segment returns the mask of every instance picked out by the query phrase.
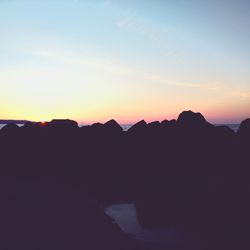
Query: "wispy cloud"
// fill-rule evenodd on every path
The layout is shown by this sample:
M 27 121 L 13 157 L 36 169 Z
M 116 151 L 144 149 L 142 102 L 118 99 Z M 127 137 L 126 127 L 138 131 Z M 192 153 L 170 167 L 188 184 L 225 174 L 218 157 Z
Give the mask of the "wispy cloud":
M 155 47 L 158 52 L 159 55 L 163 58 L 171 58 L 169 59 L 176 61 L 174 62 L 182 63 L 183 59 L 183 56 L 172 41 L 173 40 L 172 35 L 173 37 L 173 33 L 169 34 L 167 32 L 160 29 L 156 27 L 148 21 L 146 21 L 138 14 L 133 11 L 127 11 L 117 20 L 116 25 L 118 28 L 123 29 L 129 29 L 134 32 L 143 37 L 148 41 L 150 41 Z
M 56 51 L 46 50 L 36 50 L 31 52 L 32 55 L 37 57 L 44 58 L 49 60 L 53 60 L 53 61 L 75 66 L 76 68 L 81 67 L 88 67 L 103 71 L 117 73 L 115 74 L 120 74 L 129 73 L 131 70 L 125 67 L 126 66 L 119 65 L 108 58 L 92 57 L 84 55 L 77 55 L 73 53 L 69 52 Z
M 140 82 L 138 84 L 145 87 L 146 82 L 154 83 L 161 86 L 172 86 L 176 88 L 186 88 L 196 90 L 201 90 L 218 93 L 225 97 L 225 95 L 243 99 L 250 99 L 250 88 L 235 84 L 230 84 L 226 82 L 217 81 L 196 83 L 190 82 L 185 82 L 173 80 L 169 80 L 167 76 L 154 74 L 153 72 L 148 72 L 145 70 L 139 70 L 130 66 L 118 63 L 108 58 L 92 57 L 87 57 L 83 55 L 77 55 L 73 53 L 68 53 L 60 51 L 44 50 L 34 50 L 31 54 L 37 57 L 46 58 L 53 61 L 63 63 L 69 66 L 73 66 L 75 68 L 90 68 L 96 71 L 108 73 L 112 74 L 117 77 L 120 77 L 120 80 L 125 79 L 133 79 Z M 153 87 L 155 85 L 149 84 Z
M 239 89 L 240 90 L 235 90 L 231 92 L 232 95 L 238 97 L 242 98 L 243 99 L 249 100 L 249 106 L 250 104 L 250 89 L 241 90 Z
M 135 12 L 132 11 L 128 11 L 122 15 L 117 21 L 116 24 L 118 28 L 127 28 L 131 29 L 139 34 L 143 36 L 158 46 L 162 46 L 164 42 L 163 35 L 160 31 L 158 31 L 152 26 L 147 22 L 143 21 Z
M 179 82 L 171 80 L 167 80 L 167 77 L 150 74 L 145 73 L 144 76 L 145 77 L 150 80 L 153 81 L 167 85 L 172 85 L 172 86 L 188 88 L 199 89 L 211 90 L 212 91 L 216 90 L 220 90 L 222 86 L 222 84 L 218 82 L 208 83 L 197 83 L 183 82 L 181 81 Z

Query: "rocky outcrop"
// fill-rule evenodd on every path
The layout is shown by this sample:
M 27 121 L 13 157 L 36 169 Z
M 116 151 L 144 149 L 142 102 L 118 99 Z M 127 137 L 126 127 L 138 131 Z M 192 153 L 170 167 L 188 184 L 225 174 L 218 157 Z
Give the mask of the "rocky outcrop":
M 212 125 L 206 121 L 206 120 L 201 113 L 195 113 L 191 111 L 185 111 L 181 113 L 178 118 L 177 121 L 178 126 L 184 129 L 191 129 L 195 131 L 195 130 L 202 129 L 206 129 L 212 127 Z
M 247 119 L 241 122 L 238 132 L 238 134 L 240 137 L 241 138 L 246 140 L 250 140 L 250 118 L 248 119 Z
M 114 133 L 118 133 L 118 134 L 122 132 L 123 130 L 121 126 L 113 119 L 111 120 L 110 120 L 104 124 L 104 126 L 108 133 L 109 132 Z
M 12 250 L 21 249 L 31 250 L 36 249 L 46 249 L 50 250 L 57 249 L 65 250 L 76 249 L 90 249 L 94 250 L 103 249 L 118 250 L 116 249 L 133 250 L 141 250 L 145 249 L 142 243 L 138 242 L 129 235 L 121 231 L 111 218 L 106 215 L 91 198 L 87 196 L 81 188 L 81 184 L 75 178 L 49 177 L 40 177 L 36 178 L 24 177 L 0 177 L 0 198 L 2 203 L 0 211 L 0 217 L 1 221 L 0 228 L 1 235 L 0 248 Z
M 74 204 L 69 208 L 70 214 L 74 214 L 76 209 L 78 218 L 72 223 L 68 221 L 62 227 L 65 232 L 57 234 L 62 238 L 67 234 L 71 235 L 71 242 L 76 239 L 67 228 L 71 228 L 75 235 L 85 228 L 76 221 L 89 220 L 78 212 L 78 206 L 89 215 L 90 221 L 100 217 L 105 220 L 102 214 L 92 212 L 97 208 L 92 203 L 93 198 L 105 202 L 123 200 L 135 200 L 138 216 L 143 226 L 175 226 L 183 230 L 199 232 L 209 240 L 216 238 L 220 233 L 224 233 L 223 239 L 224 243 L 233 237 L 230 229 L 238 238 L 237 243 L 246 242 L 246 237 L 240 241 L 240 235 L 234 229 L 244 232 L 250 222 L 249 210 L 250 206 L 247 198 L 250 194 L 249 173 L 249 119 L 243 121 L 238 133 L 225 126 L 213 126 L 199 113 L 184 111 L 176 120 L 147 123 L 143 120 L 137 123 L 127 131 L 122 131 L 121 127 L 114 119 L 103 124 L 99 123 L 79 128 L 76 122 L 69 120 L 54 120 L 44 123 L 28 123 L 20 128 L 10 125 L 0 131 L 0 152 L 1 156 L 0 175 L 39 178 L 43 176 L 50 176 L 80 179 L 79 183 L 83 184 L 82 193 L 73 199 L 66 195 L 69 204 Z M 104 231 L 109 231 L 103 223 L 96 222 L 97 227 L 101 229 L 96 240 L 104 241 L 101 235 L 102 230 L 104 238 L 115 237 L 112 232 L 109 237 Z M 60 212 L 60 206 L 68 206 L 60 197 L 57 208 Z M 83 202 L 85 207 L 81 207 L 81 199 L 87 200 Z M 112 249 L 112 245 L 107 245 L 108 249 Z M 73 181 L 72 186 L 76 185 L 77 181 Z M 90 237 L 89 231 L 85 236 Z M 93 233 L 97 229 L 93 226 Z M 120 243 L 124 242 L 118 237 Z
M 52 121 L 47 123 L 45 126 L 50 129 L 64 130 L 77 129 L 78 127 L 78 126 L 77 122 L 69 119 L 53 119 Z M 44 123 L 41 123 L 41 127 L 43 124 Z
M 10 123 L 6 125 L 1 129 L 2 134 L 3 133 L 14 133 L 19 129 L 18 125 L 17 125 L 13 123 Z
M 142 120 L 138 122 L 131 127 L 129 128 L 127 132 L 131 134 L 141 133 L 145 132 L 145 131 L 147 127 L 147 123 L 143 120 Z

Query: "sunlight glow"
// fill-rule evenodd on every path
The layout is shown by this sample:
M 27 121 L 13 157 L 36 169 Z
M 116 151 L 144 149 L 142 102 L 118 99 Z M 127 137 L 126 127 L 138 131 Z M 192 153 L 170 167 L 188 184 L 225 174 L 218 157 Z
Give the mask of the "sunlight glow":
M 184 3 L 178 4 L 171 1 L 148 1 L 148 4 L 139 4 L 139 1 L 128 2 L 124 1 L 72 1 L 68 0 L 58 1 L 36 1 L 0 1 L 0 108 L 0 118 L 7 119 L 50 120 L 54 118 L 68 118 L 88 123 L 108 120 L 113 118 L 123 123 L 130 123 L 143 119 L 149 121 L 176 118 L 180 111 L 190 109 L 201 112 L 212 122 L 237 122 L 249 116 L 250 94 L 249 53 L 250 35 L 248 26 L 250 19 L 247 10 L 248 3 L 216 6 L 208 2 L 204 4 L 191 0 L 188 6 Z M 197 9 L 197 15 L 192 15 L 193 9 Z M 235 10 L 235 16 L 228 15 Z

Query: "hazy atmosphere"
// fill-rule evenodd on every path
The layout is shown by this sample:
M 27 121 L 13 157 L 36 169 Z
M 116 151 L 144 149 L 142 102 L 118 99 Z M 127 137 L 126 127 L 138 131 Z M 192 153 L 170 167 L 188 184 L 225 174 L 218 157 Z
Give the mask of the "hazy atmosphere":
M 183 110 L 190 109 L 201 112 L 212 123 L 237 123 L 250 115 L 250 28 L 250 2 L 246 0 L 216 0 L 206 1 L 192 0 L 188 1 L 176 0 L 94 1 L 74 0 L 1 0 L 0 8 L 0 118 L 8 119 L 48 120 L 54 118 L 69 118 L 82 122 L 106 121 L 112 117 L 121 123 L 132 123 L 141 119 L 149 121 L 175 118 Z
M 81 250 L 243 250 L 250 249 L 250 163 L 249 159 L 250 133 L 250 0 L 0 0 L 0 250 Z

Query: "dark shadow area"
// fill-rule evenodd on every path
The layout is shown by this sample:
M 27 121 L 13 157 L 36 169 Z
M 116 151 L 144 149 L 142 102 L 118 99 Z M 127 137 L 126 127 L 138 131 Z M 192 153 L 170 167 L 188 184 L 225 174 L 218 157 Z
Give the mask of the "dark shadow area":
M 239 249 L 250 249 L 250 183 L 249 179 L 250 127 L 250 119 L 243 120 L 237 133 L 225 126 L 215 126 L 207 122 L 201 114 L 185 110 L 176 120 L 148 123 L 141 121 L 131 127 L 128 131 L 124 131 L 116 121 L 111 120 L 104 124 L 98 123 L 88 126 L 79 127 L 74 120 L 54 120 L 44 123 L 27 122 L 22 128 L 10 123 L 0 130 L 0 236 L 0 249 L 52 250 L 59 249 L 122 249 L 126 250 L 159 249 L 136 240 L 131 236 L 125 233 L 99 208 L 98 203 L 103 204 L 123 200 L 134 201 L 140 225 L 147 228 L 156 228 L 171 226 L 187 233 L 199 235 L 199 239 L 204 242 L 204 250 Z

